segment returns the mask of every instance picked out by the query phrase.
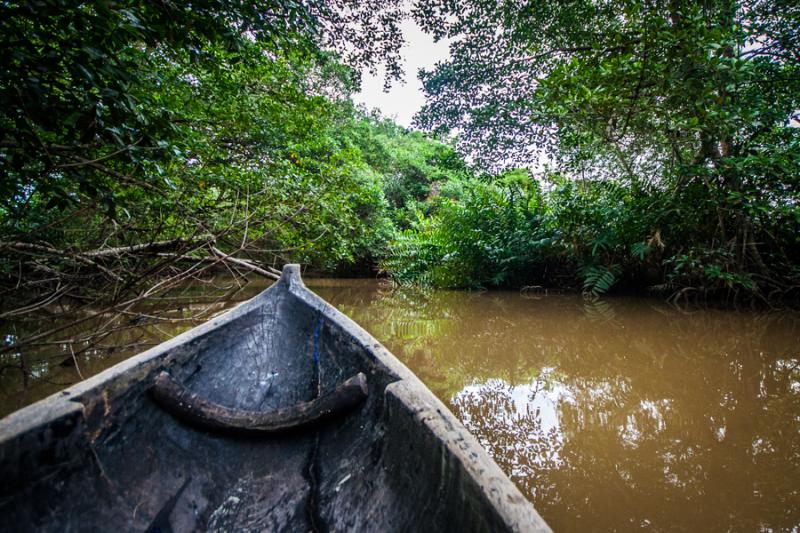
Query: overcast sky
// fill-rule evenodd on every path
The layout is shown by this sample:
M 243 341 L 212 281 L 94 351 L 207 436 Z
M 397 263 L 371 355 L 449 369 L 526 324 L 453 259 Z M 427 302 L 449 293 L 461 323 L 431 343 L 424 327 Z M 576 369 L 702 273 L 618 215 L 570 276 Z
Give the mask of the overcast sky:
M 405 83 L 395 83 L 388 93 L 383 90 L 383 75 L 373 76 L 366 73 L 362 76 L 362 90 L 353 97 L 356 102 L 366 105 L 368 109 L 377 108 L 388 118 L 393 118 L 401 125 L 409 127 L 415 114 L 425 102 L 421 84 L 416 75 L 420 68 L 431 68 L 437 62 L 449 57 L 448 45 L 444 40 L 434 44 L 432 36 L 425 34 L 412 20 L 407 20 L 401 25 L 407 45 L 400 51 L 404 59 Z

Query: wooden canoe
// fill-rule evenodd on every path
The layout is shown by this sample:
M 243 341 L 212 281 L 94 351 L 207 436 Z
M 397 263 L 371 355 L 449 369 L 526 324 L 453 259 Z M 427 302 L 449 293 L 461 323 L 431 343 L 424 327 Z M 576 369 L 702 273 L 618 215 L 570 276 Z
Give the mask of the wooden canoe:
M 550 531 L 537 512 L 448 409 L 401 363 L 365 331 L 305 287 L 296 265 L 287 265 L 280 280 L 258 296 L 222 315 L 73 387 L 0 420 L 0 530 L 79 531 L 481 531 Z

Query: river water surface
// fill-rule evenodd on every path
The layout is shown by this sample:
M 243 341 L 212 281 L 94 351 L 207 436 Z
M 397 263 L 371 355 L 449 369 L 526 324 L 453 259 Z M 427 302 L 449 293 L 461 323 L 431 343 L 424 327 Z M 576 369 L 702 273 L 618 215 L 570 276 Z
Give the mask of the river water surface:
M 452 409 L 556 531 L 667 530 L 706 531 L 797 531 L 800 526 L 800 315 L 790 312 L 768 313 L 709 310 L 683 312 L 654 300 L 616 298 L 587 303 L 579 296 L 484 292 L 394 290 L 372 280 L 307 280 L 307 285 L 377 337 Z M 20 376 L 5 370 L 0 378 L 5 413 L 75 381 L 78 368 L 84 377 L 133 354 L 124 348 L 103 357 L 86 353 L 74 358 L 79 367 L 51 363 L 59 358 L 30 356 L 28 386 L 21 388 Z M 135 334 L 156 341 L 190 327 L 191 321 L 145 326 L 137 333 L 128 330 L 115 341 L 123 345 Z M 253 283 L 241 297 L 257 293 L 263 287 Z M 183 313 L 188 316 L 204 307 L 196 305 Z

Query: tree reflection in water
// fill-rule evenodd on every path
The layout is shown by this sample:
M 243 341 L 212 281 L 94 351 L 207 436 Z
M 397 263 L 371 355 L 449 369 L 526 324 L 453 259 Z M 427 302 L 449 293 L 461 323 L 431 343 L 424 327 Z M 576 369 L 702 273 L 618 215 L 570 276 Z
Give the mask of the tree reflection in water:
M 545 391 L 540 388 L 541 380 L 536 380 L 533 384 L 514 386 L 502 380 L 491 379 L 482 384 L 468 386 L 451 398 L 451 408 L 516 483 L 537 500 L 550 499 L 547 495 L 555 493 L 554 487 L 548 485 L 547 479 L 539 479 L 542 472 L 556 470 L 564 465 L 559 455 L 563 444 L 557 409 L 560 399 L 558 391 Z
M 707 310 L 685 314 L 654 301 L 622 299 L 589 304 L 569 295 L 528 300 L 515 293 L 484 293 L 377 291 L 355 304 L 342 292 L 332 302 L 343 308 L 390 348 L 443 399 L 526 494 L 556 530 L 624 530 L 640 528 L 706 530 L 785 530 L 800 526 L 800 317 L 793 313 L 769 314 Z

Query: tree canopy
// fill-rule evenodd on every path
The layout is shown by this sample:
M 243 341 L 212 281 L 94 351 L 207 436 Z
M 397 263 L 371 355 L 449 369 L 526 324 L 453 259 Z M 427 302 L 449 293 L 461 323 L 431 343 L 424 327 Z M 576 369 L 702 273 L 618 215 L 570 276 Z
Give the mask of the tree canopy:
M 33 297 L 57 286 L 73 296 L 91 286 L 115 301 L 146 293 L 158 278 L 243 255 L 250 264 L 301 261 L 323 272 L 367 272 L 380 268 L 399 281 L 452 286 L 568 286 L 597 295 L 618 286 L 673 294 L 742 294 L 765 299 L 800 289 L 799 129 L 790 125 L 800 110 L 800 10 L 788 1 L 516 2 L 418 0 L 414 3 L 340 0 L 243 2 L 66 2 L 43 0 L 1 4 L 0 39 L 8 52 L 0 58 L 0 270 L 6 287 L 38 287 Z M 388 82 L 402 75 L 400 22 L 409 15 L 434 37 L 450 39 L 451 58 L 420 74 L 428 101 L 416 119 L 429 133 L 410 131 L 352 104 L 362 70 L 386 69 Z
M 123 182 L 154 177 L 139 170 L 144 165 L 181 158 L 185 132 L 175 108 L 161 94 L 173 80 L 161 78 L 162 71 L 153 69 L 155 64 L 182 65 L 188 77 L 196 70 L 226 68 L 219 51 L 225 51 L 232 62 L 254 59 L 248 49 L 256 44 L 265 56 L 304 56 L 310 61 L 324 54 L 323 49 L 337 51 L 356 68 L 386 63 L 390 77 L 401 73 L 398 52 L 403 40 L 396 23 L 397 2 L 335 0 L 302 2 L 276 1 L 247 2 L 215 0 L 195 2 L 69 2 L 45 0 L 26 2 L 4 2 L 0 9 L 0 42 L 6 52 L 0 59 L 0 114 L 1 142 L 0 172 L 3 176 L 0 194 L 5 209 L 13 211 L 21 206 L 17 200 L 35 190 L 39 196 L 49 196 L 55 205 L 76 200 L 76 191 L 105 205 L 110 211 L 117 198 L 109 181 Z
M 797 34 L 800 14 L 794 2 L 683 2 L 679 1 L 541 2 L 447 2 L 422 0 L 416 19 L 435 35 L 452 39 L 452 59 L 421 75 L 429 102 L 420 115 L 420 123 L 433 128 L 459 128 L 465 146 L 489 163 L 507 161 L 514 164 L 530 162 L 533 148 L 549 148 L 567 161 L 593 157 L 598 149 L 622 172 L 640 170 L 639 161 L 681 163 L 717 156 L 722 147 L 712 145 L 727 142 L 726 152 L 755 143 L 798 113 L 800 42 Z
M 531 164 L 539 157 L 549 165 L 551 178 L 577 180 L 585 190 L 609 189 L 601 183 L 611 181 L 624 186 L 602 219 L 621 228 L 614 231 L 585 222 L 571 247 L 583 269 L 612 280 L 621 266 L 621 255 L 656 251 L 669 272 L 690 286 L 711 279 L 724 285 L 771 291 L 795 287 L 798 261 L 800 148 L 797 123 L 800 106 L 800 9 L 793 1 L 704 1 L 512 2 L 420 0 L 415 11 L 416 20 L 437 37 L 450 39 L 452 57 L 421 75 L 428 100 L 417 121 L 429 129 L 457 131 L 461 148 L 490 170 Z M 617 200 L 641 207 L 624 212 L 632 217 L 624 221 L 612 206 Z M 564 212 L 565 203 L 559 201 L 553 212 Z

